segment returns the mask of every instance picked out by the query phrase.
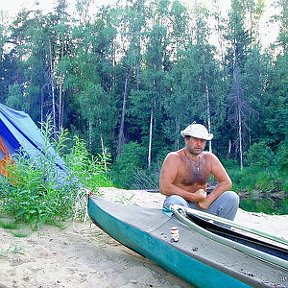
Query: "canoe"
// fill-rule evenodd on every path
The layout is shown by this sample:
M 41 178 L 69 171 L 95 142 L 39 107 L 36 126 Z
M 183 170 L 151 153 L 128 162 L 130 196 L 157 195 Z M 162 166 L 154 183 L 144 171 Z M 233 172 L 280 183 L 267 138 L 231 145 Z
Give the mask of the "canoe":
M 267 287 L 288 288 L 288 247 L 284 239 L 281 243 L 274 239 L 267 240 L 261 233 L 254 233 L 243 227 L 232 227 L 231 221 L 220 223 L 196 214 L 190 211 L 188 216 L 178 207 L 174 207 L 172 216 L 157 208 L 149 208 L 128 204 L 114 203 L 91 194 L 88 197 L 87 208 L 89 216 L 94 223 L 118 242 L 153 261 L 158 265 L 194 286 L 203 288 L 224 287 Z M 171 241 L 171 227 L 177 227 L 179 231 L 179 242 Z

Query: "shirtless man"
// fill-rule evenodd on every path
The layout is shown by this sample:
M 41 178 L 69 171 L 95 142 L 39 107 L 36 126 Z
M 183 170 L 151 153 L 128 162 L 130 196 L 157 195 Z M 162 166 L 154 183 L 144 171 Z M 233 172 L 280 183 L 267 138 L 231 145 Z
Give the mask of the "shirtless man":
M 170 205 L 176 204 L 196 209 L 203 210 L 207 212 L 230 220 L 234 220 L 239 204 L 239 197 L 234 191 L 228 191 L 232 185 L 231 180 L 225 169 L 217 157 L 211 152 L 203 151 L 207 140 L 213 139 L 213 134 L 209 133 L 203 125 L 193 123 L 180 132 L 185 141 L 185 147 L 175 152 L 168 153 L 164 161 L 160 173 L 159 185 L 161 193 L 167 196 L 163 204 L 164 208 L 169 209 Z M 208 179 L 211 175 L 214 176 L 218 183 L 211 193 L 206 193 Z

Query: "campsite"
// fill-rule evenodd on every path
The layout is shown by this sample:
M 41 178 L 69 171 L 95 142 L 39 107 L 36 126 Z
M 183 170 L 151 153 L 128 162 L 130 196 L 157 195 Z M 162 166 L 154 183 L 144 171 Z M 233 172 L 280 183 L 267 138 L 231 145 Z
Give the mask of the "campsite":
M 0 288 L 45 287 L 185 287 L 270 287 L 287 288 L 288 174 L 287 51 L 287 3 L 283 0 L 252 1 L 232 0 L 106 0 L 54 0 L 40 1 L 14 0 L 2 2 L 0 9 L 0 230 Z M 170 238 L 171 231 L 179 231 L 179 238 Z

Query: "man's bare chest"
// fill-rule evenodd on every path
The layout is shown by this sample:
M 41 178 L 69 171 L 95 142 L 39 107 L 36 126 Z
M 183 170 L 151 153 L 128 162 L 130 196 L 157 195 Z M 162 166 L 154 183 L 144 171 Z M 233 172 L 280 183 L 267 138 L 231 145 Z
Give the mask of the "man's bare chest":
M 199 162 L 198 165 L 192 162 L 188 161 L 184 161 L 183 164 L 182 169 L 178 172 L 180 172 L 178 176 L 179 176 L 178 180 L 184 185 L 188 186 L 197 184 L 201 185 L 205 185 L 207 182 L 209 178 L 210 174 L 208 167 L 207 168 L 204 162 L 202 161 Z

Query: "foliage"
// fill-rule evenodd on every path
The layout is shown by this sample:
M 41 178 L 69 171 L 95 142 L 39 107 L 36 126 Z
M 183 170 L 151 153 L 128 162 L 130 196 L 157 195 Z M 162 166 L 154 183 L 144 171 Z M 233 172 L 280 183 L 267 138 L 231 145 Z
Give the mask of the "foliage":
M 247 164 L 250 166 L 262 168 L 266 168 L 270 167 L 274 165 L 273 160 L 274 162 L 274 154 L 272 150 L 270 148 L 264 141 L 260 141 L 260 142 L 252 144 L 249 149 L 246 156 L 247 160 Z
M 94 156 L 89 153 L 86 146 L 85 142 L 77 136 L 75 136 L 71 150 L 69 154 L 65 156 L 65 161 L 75 177 L 79 183 L 83 186 L 92 190 L 93 191 L 97 191 L 99 187 L 112 186 L 112 183 L 109 181 L 105 167 L 109 164 L 110 159 L 108 153 L 107 158 L 103 159 L 101 155 Z
M 26 151 L 21 150 L 19 154 L 14 156 L 15 163 L 9 165 L 8 170 L 10 177 L 0 177 L 2 213 L 12 216 L 18 221 L 29 223 L 34 230 L 40 225 L 45 223 L 52 224 L 56 224 L 72 217 L 74 204 L 80 185 L 93 190 L 97 192 L 98 185 L 105 186 L 108 182 L 102 159 L 94 157 L 90 159 L 83 141 L 77 138 L 76 143 L 67 158 L 68 169 L 64 177 L 59 182 L 59 176 L 55 164 L 57 155 L 48 157 L 49 153 L 45 153 L 51 149 L 51 145 L 47 140 L 43 155 L 38 157 L 36 161 L 30 159 Z M 52 145 L 58 152 L 66 148 L 64 142 L 68 140 L 67 135 L 63 133 L 58 136 L 58 141 L 51 141 Z M 47 130 L 42 132 L 45 136 L 50 135 L 49 124 L 42 124 Z
M 285 140 L 280 144 L 278 149 L 277 152 L 277 157 L 276 162 L 278 167 L 283 171 L 288 171 L 288 148 L 287 150 L 288 144 L 288 140 Z
M 135 142 L 131 142 L 124 145 L 123 150 L 120 156 L 113 165 L 111 169 L 110 175 L 113 182 L 117 187 L 125 188 L 132 187 L 134 181 L 134 176 L 136 172 L 145 168 L 145 162 L 142 160 L 146 158 L 146 152 L 144 147 L 139 144 Z
M 47 159 L 44 161 L 40 161 L 37 165 L 29 159 L 27 154 L 23 151 L 15 160 L 16 164 L 10 167 L 9 172 L 11 176 L 10 178 L 1 178 L 1 182 L 3 202 L 2 204 L 4 212 L 16 218 L 16 220 L 30 223 L 35 229 L 40 224 L 47 223 L 54 224 L 67 218 L 71 217 L 75 189 L 69 185 L 65 185 L 57 187 L 57 177 L 55 173 L 48 173 L 52 171 L 52 163 Z
M 139 169 L 134 172 L 133 178 L 133 182 L 130 187 L 132 189 L 144 190 L 142 189 L 150 190 L 157 190 L 158 188 L 159 175 L 158 170 L 146 169 Z
M 260 191 L 287 191 L 287 184 L 285 185 L 286 179 L 281 176 L 281 171 L 275 169 L 273 170 L 268 170 L 264 167 L 253 166 L 251 167 L 246 167 L 241 170 L 235 168 L 228 170 L 229 174 L 233 181 L 233 189 L 239 192 L 244 191 L 251 192 L 255 190 Z M 250 176 L 253 175 L 253 177 Z

